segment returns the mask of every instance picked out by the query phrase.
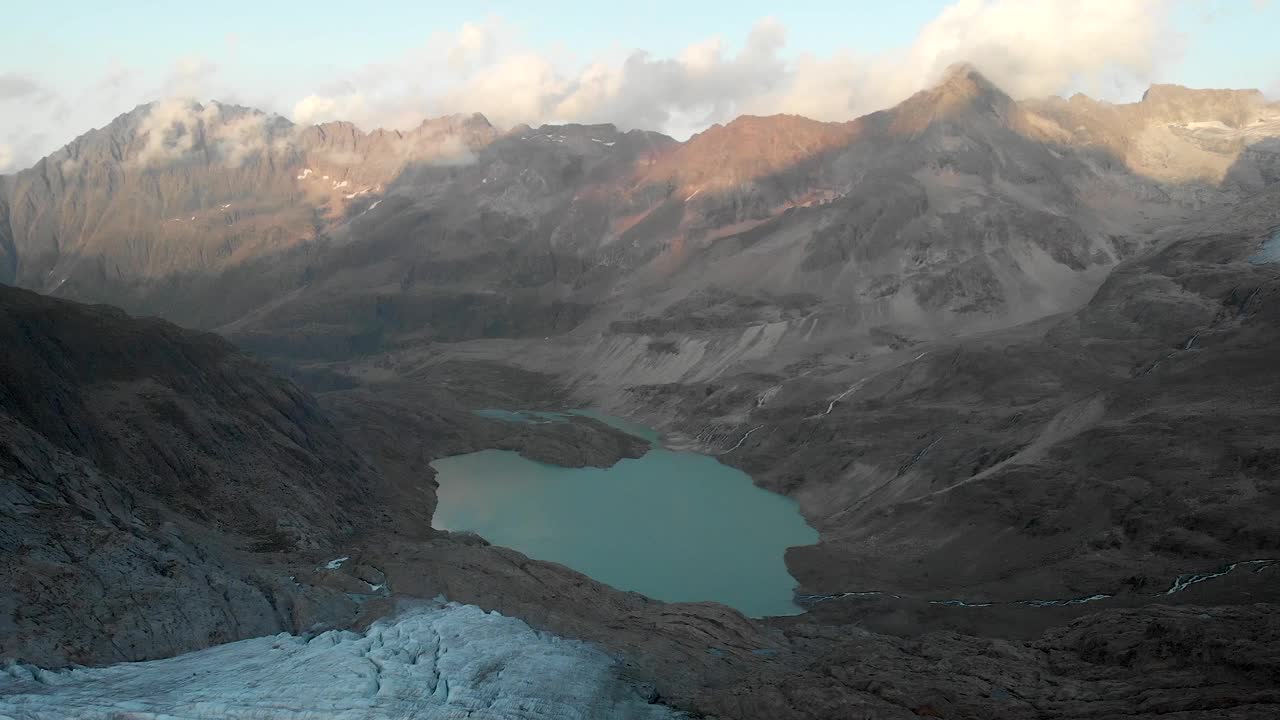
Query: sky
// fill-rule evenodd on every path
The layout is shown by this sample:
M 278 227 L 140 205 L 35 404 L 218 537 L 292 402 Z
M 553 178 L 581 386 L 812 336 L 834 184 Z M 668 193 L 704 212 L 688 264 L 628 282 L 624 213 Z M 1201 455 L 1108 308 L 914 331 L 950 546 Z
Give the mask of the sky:
M 606 122 L 667 132 L 680 138 L 741 114 L 797 113 L 825 120 L 844 120 L 892 105 L 927 85 L 950 63 L 969 60 L 1015 98 L 1084 92 L 1110 101 L 1134 101 L 1151 82 L 1172 82 L 1197 87 L 1255 87 L 1280 96 L 1280 0 L 844 0 L 683 0 L 649 0 L 623 3 L 383 0 L 365 4 L 342 0 L 232 0 L 182 7 L 156 0 L 42 0 L 8 7 L 0 36 L 0 173 L 21 169 L 87 131 L 141 104 L 171 97 L 245 104 L 304 123 L 348 119 L 363 127 L 408 128 L 429 117 L 458 112 L 482 112 L 498 126 L 552 122 Z

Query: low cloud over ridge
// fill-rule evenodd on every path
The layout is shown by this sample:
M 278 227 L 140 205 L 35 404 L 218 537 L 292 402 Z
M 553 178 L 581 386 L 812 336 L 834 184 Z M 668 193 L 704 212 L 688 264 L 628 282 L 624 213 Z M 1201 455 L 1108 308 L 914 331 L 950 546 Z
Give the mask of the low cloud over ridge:
M 1103 96 L 1130 97 L 1146 86 L 1178 52 L 1179 42 L 1169 25 L 1166 0 L 961 0 L 949 6 L 922 29 L 910 46 L 867 57 L 850 50 L 827 55 L 786 55 L 787 29 L 772 18 L 758 21 L 739 50 L 730 52 L 720 37 L 691 45 L 673 58 L 658 58 L 642 50 L 574 66 L 521 46 L 499 20 L 465 26 L 451 38 L 435 37 L 431 46 L 384 65 L 363 69 L 334 91 L 310 94 L 292 109 L 300 123 L 346 118 L 365 126 L 390 126 L 432 115 L 479 111 L 499 124 L 555 122 L 612 122 L 624 127 L 659 129 L 681 136 L 740 114 L 796 113 L 824 120 L 843 120 L 892 105 L 932 82 L 947 65 L 968 60 L 1017 98 L 1082 90 Z M 399 78 L 426 74 L 448 66 L 453 80 L 441 87 L 408 87 Z
M 217 63 L 195 56 L 177 58 L 162 82 L 143 82 L 138 71 L 114 66 L 108 78 L 76 97 L 44 101 L 44 111 L 31 102 L 40 79 L 8 74 L 0 92 L 0 173 L 25 167 L 78 134 L 135 105 L 175 95 L 248 104 L 307 124 L 339 119 L 364 127 L 409 128 L 434 115 L 481 112 L 499 126 L 553 122 L 611 122 L 621 127 L 655 129 L 681 137 L 742 114 L 796 113 L 823 120 L 843 120 L 892 105 L 931 83 L 944 68 L 957 61 L 969 61 L 1017 98 L 1082 91 L 1109 99 L 1131 100 L 1179 56 L 1182 39 L 1171 27 L 1171 0 L 957 0 L 924 25 L 909 45 L 870 55 L 851 48 L 819 55 L 790 48 L 787 28 L 775 19 L 760 19 L 740 45 L 715 36 L 690 45 L 669 58 L 638 49 L 583 59 L 522 43 L 519 30 L 496 18 L 464 25 L 455 32 L 434 34 L 423 45 L 393 57 L 311 81 L 297 76 L 254 97 L 232 92 L 238 85 Z

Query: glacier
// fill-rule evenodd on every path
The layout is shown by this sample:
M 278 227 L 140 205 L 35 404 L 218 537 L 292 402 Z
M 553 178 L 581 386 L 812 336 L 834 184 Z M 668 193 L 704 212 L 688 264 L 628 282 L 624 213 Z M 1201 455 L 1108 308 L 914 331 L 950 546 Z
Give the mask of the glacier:
M 310 636 L 284 634 L 239 641 L 167 659 L 55 671 L 12 663 L 0 669 L 0 720 L 49 720 L 73 717 L 91 720 L 165 720 L 213 718 L 240 720 L 345 720 L 358 718 L 512 720 L 598 720 L 654 720 L 687 717 L 644 697 L 639 689 L 621 678 L 618 661 L 594 645 L 534 630 L 520 620 L 467 605 L 439 602 L 410 606 L 360 632 L 333 630 Z

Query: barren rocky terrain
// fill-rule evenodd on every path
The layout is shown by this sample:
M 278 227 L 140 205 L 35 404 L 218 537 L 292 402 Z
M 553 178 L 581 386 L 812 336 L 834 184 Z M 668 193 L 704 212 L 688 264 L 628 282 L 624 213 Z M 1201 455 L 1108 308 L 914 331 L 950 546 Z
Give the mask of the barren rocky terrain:
M 242 107 L 164 103 L 139 108 L 0 183 L 0 281 L 46 294 L 0 287 L 0 657 L 47 667 L 153 659 L 265 634 L 365 627 L 403 603 L 445 595 L 608 650 L 641 695 L 681 710 L 719 718 L 1270 717 L 1276 715 L 1280 580 L 1280 386 L 1273 368 L 1280 324 L 1280 110 L 1256 93 L 1155 86 L 1137 103 L 1116 106 L 1082 97 L 1014 101 L 970 66 L 956 66 L 938 85 L 889 110 L 837 124 L 791 116 L 745 117 L 678 142 L 655 133 L 576 125 L 498 130 L 480 116 L 446 117 L 408 133 L 364 132 L 344 123 L 305 128 Z M 475 415 L 482 408 L 554 410 L 588 406 L 650 424 L 673 446 L 697 449 L 748 472 L 759 486 L 795 498 L 821 541 L 787 553 L 806 615 L 752 621 L 715 603 L 665 605 L 467 535 L 433 531 L 431 459 L 493 447 L 557 465 L 604 465 L 645 452 L 645 443 L 589 419 L 521 426 Z

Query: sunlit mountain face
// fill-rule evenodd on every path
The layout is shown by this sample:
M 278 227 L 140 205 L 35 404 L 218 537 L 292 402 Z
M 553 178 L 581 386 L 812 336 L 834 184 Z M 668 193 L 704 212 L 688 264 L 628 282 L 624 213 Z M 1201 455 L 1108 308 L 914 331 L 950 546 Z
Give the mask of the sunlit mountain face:
M 1280 374 L 1280 110 L 1259 67 L 1278 8 L 1263 3 L 1203 11 L 1161 2 L 980 2 L 921 9 L 819 9 L 864 51 L 833 50 L 801 3 L 755 25 L 740 46 L 706 40 L 741 9 L 655 8 L 682 22 L 659 29 L 622 8 L 540 9 L 585 57 L 625 26 L 625 46 L 688 47 L 579 61 L 508 32 L 529 18 L 465 24 L 392 2 L 393 26 L 364 29 L 361 13 L 293 13 L 228 6 L 219 18 L 165 35 L 138 9 L 83 10 L 51 32 L 44 6 L 21 9 L 0 37 L 20 58 L 60 57 L 0 75 L 0 340 L 0 719 L 156 717 L 315 718 L 1273 718 L 1280 568 Z M 124 49 L 108 80 L 71 92 L 61 72 L 109 57 L 104 37 L 135 39 L 151 56 Z M 185 59 L 165 76 L 155 58 L 217 31 L 217 43 L 262 61 Z M 397 33 L 420 26 L 436 34 L 411 51 Z M 250 41 L 249 27 L 276 37 L 268 54 Z M 344 50 L 322 61 L 297 40 Z

